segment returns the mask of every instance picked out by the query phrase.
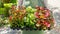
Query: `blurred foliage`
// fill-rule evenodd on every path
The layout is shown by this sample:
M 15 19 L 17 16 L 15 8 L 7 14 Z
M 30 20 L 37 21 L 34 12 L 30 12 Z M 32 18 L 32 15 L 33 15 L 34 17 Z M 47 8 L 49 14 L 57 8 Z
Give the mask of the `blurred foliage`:
M 5 8 L 8 7 L 10 8 L 12 5 L 12 3 L 4 3 L 4 6 Z
M 2 2 L 7 3 L 16 3 L 17 0 L 1 0 Z
M 0 10 L 0 14 L 2 14 L 6 16 L 7 18 L 9 15 L 9 13 L 8 12 L 11 7 L 13 4 L 14 3 L 4 3 L 3 7 L 4 5 L 3 9 L 1 6 Z
M 10 0 L 10 3 L 16 3 L 18 1 L 16 0 Z
M 9 12 L 8 14 L 9 10 L 13 4 L 13 3 L 4 3 L 4 8 L 6 8 L 6 14 L 5 14 L 7 18 L 9 16 Z M 15 5 L 16 4 L 14 4 L 14 5 Z
M 9 3 L 11 1 L 9 0 L 0 0 L 5 3 Z
M 0 15 L 3 15 L 7 17 L 9 14 L 8 13 L 8 9 L 10 8 L 6 9 L 8 8 L 0 8 Z
M 0 0 L 0 8 L 4 7 L 3 2 Z
M 8 25 L 8 18 L 4 17 L 6 18 L 2 18 L 0 14 L 0 27 L 2 27 L 6 25 Z
M 5 14 L 6 12 L 6 8 L 0 8 L 0 14 Z

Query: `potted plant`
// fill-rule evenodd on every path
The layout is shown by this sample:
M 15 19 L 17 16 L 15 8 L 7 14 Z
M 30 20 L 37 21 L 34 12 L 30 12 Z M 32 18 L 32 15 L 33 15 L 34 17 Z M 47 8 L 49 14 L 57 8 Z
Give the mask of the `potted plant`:
M 28 33 L 33 34 L 44 34 L 43 31 L 45 30 L 49 30 L 53 28 L 54 24 L 53 16 L 51 14 L 50 10 L 47 9 L 43 7 L 36 6 L 36 8 L 32 8 L 31 6 L 26 7 L 22 6 L 21 8 L 20 5 L 18 9 L 15 9 L 17 8 L 13 5 L 10 11 L 9 12 L 10 16 L 9 19 L 10 23 L 10 27 L 14 30 L 17 29 L 17 30 L 21 29 L 23 32 L 23 34 L 30 34 Z

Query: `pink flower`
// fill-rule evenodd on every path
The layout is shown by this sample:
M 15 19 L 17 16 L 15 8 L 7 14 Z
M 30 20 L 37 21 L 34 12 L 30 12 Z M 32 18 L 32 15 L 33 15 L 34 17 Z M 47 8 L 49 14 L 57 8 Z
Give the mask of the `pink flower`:
M 49 15 L 48 11 L 47 13 L 46 11 L 45 17 L 48 17 Z
M 50 15 L 49 11 L 46 11 L 45 13 L 45 17 L 51 16 Z
M 50 23 L 45 21 L 42 23 L 48 27 L 50 27 Z
M 48 27 L 50 27 L 50 24 L 45 25 Z
M 40 18 L 39 13 L 40 12 L 35 12 L 35 16 L 36 18 Z

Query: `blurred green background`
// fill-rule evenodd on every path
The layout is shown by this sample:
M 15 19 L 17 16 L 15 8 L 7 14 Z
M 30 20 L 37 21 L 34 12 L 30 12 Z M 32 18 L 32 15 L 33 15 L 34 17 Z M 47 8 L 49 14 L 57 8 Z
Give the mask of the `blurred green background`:
M 12 5 L 15 4 L 16 6 L 17 2 L 16 1 L 18 0 L 0 0 L 0 15 L 2 15 L 2 14 L 6 17 L 10 16 L 9 15 L 8 12 Z

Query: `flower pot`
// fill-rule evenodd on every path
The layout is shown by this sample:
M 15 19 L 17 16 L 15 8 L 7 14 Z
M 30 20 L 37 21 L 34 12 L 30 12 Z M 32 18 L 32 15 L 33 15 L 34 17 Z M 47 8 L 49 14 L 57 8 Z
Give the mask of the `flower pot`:
M 30 31 L 30 30 L 25 31 L 27 30 L 23 30 L 22 34 L 44 34 L 44 31 L 34 30 Z

